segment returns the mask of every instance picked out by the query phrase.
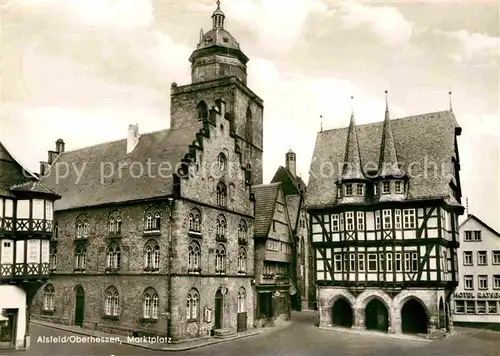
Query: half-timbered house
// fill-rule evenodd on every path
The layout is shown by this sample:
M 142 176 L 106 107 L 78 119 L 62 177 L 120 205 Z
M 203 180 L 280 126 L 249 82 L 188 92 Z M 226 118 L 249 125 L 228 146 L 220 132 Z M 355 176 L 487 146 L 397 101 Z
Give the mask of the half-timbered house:
M 309 239 L 309 223 L 305 206 L 306 185 L 302 179 L 297 173 L 296 168 L 296 154 L 291 150 L 285 154 L 285 166 L 280 166 L 271 181 L 271 183 L 281 182 L 286 201 L 289 215 L 291 231 L 296 242 L 293 257 L 293 268 L 296 272 L 296 279 L 297 281 L 296 292 L 292 297 L 292 306 L 295 310 L 312 309 L 315 296 L 314 285 L 314 276 L 310 273 L 309 268 L 312 264 L 311 261 L 313 257 L 312 250 Z
M 295 294 L 295 272 L 293 268 L 293 253 L 295 246 L 290 227 L 290 221 L 287 209 L 287 204 L 281 183 L 272 183 L 252 186 L 252 191 L 255 196 L 255 216 L 254 237 L 255 255 L 254 259 L 256 308 L 255 320 L 258 326 L 272 325 L 276 321 L 290 318 L 291 306 L 290 294 Z
M 362 329 L 372 329 L 392 333 L 419 333 L 437 336 L 450 329 L 450 298 L 458 282 L 457 249 L 459 245 L 457 217 L 462 213 L 457 137 L 462 132 L 451 110 L 391 120 L 387 105 L 383 122 L 357 126 L 352 113 L 348 127 L 318 132 L 311 168 L 307 199 L 307 205 L 312 227 L 311 239 L 315 252 L 315 264 L 319 306 L 319 322 L 321 326 L 337 325 Z
M 0 349 L 27 349 L 30 345 L 30 335 L 29 328 L 31 312 L 31 303 L 37 291 L 49 277 L 49 242 L 54 232 L 53 213 L 54 202 L 61 197 L 40 183 L 37 176 L 22 166 L 7 150 L 0 142 L 0 298 Z M 49 297 L 44 303 L 53 304 L 54 300 Z M 62 141 L 58 141 L 58 145 L 63 145 Z

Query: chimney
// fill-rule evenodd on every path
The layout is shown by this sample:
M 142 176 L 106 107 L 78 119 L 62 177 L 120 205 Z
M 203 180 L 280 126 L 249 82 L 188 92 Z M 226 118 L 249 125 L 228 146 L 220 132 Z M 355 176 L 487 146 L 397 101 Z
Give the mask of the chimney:
M 290 149 L 288 153 L 286 153 L 286 167 L 291 173 L 293 177 L 296 177 L 296 154 Z
M 133 151 L 137 144 L 139 139 L 139 129 L 138 124 L 132 124 L 128 126 L 127 147 L 127 154 Z
M 48 163 L 43 161 L 40 161 L 40 168 L 39 177 L 42 178 L 46 173 L 48 169 Z
M 48 165 L 52 165 L 54 161 L 57 156 L 58 153 L 55 151 L 49 150 L 48 153 L 48 162 L 47 160 Z
M 56 149 L 55 151 L 59 154 L 63 153 L 65 150 L 65 144 L 63 140 L 62 139 L 58 139 L 56 142 Z

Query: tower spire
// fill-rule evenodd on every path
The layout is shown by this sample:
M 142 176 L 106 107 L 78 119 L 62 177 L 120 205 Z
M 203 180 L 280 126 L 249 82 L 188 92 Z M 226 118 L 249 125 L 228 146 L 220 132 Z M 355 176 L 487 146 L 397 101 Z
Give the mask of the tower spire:
M 320 115 L 320 132 L 323 132 L 323 117 L 324 116 Z
M 221 11 L 220 6 L 220 0 L 217 0 L 216 5 L 217 3 L 217 7 L 212 16 L 213 22 L 213 28 L 216 29 L 223 29 L 224 27 L 224 22 L 225 16 L 223 12 Z
M 360 153 L 354 113 L 354 109 L 352 109 L 351 113 L 346 145 L 344 161 L 344 164 L 341 177 L 342 180 L 357 179 L 366 179 L 362 170 Z M 353 96 L 350 97 L 353 99 Z
M 390 119 L 391 121 L 390 114 L 388 104 L 388 90 L 385 91 L 386 101 L 385 118 L 384 120 L 383 129 L 380 152 L 379 167 L 378 176 L 383 178 L 384 177 L 403 177 L 403 171 L 399 168 L 393 135 L 391 124 Z

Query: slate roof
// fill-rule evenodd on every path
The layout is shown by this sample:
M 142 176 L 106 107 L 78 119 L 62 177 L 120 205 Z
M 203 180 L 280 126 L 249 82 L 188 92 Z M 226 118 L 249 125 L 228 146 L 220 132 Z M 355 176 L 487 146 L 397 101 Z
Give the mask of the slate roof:
M 85 207 L 111 203 L 118 203 L 162 197 L 167 196 L 173 193 L 173 176 L 176 166 L 189 151 L 189 146 L 195 139 L 203 124 L 200 122 L 192 126 L 175 129 L 162 130 L 141 135 L 135 148 L 130 154 L 126 154 L 127 146 L 127 139 L 105 143 L 60 154 L 53 163 L 46 176 L 41 181 L 44 185 L 53 190 L 63 198 L 55 203 L 55 210 L 61 210 Z M 58 169 L 60 177 L 56 176 Z M 119 170 L 119 165 L 124 168 Z
M 468 215 L 467 219 L 462 222 L 462 224 L 460 224 L 459 229 L 463 227 L 469 220 L 474 219 L 486 228 L 491 232 L 497 236 L 500 237 L 500 233 L 491 227 L 483 221 L 473 214 L 468 214 Z
M 342 180 L 358 179 L 362 180 L 366 179 L 362 170 L 360 154 L 359 149 L 359 145 L 355 121 L 354 113 L 351 113 L 350 122 L 348 130 L 346 144 L 344 160 L 344 165 L 341 176 Z
M 407 200 L 420 200 L 440 198 L 449 197 L 449 183 L 451 179 L 451 158 L 454 154 L 455 146 L 455 132 L 459 127 L 453 113 L 449 111 L 444 111 L 391 120 L 394 143 L 399 164 L 403 166 L 410 180 Z M 309 183 L 307 188 L 306 203 L 308 209 L 317 209 L 335 206 L 337 202 L 337 188 L 335 181 L 340 177 L 345 151 L 348 127 L 318 132 L 311 165 Z M 360 148 L 361 162 L 366 171 L 377 171 L 378 167 L 383 127 L 383 122 L 356 126 Z
M 385 116 L 384 120 L 382 138 L 380 149 L 380 156 L 378 175 L 380 177 L 401 177 L 404 175 L 402 169 L 399 167 L 392 129 L 391 120 L 388 105 L 386 100 Z
M 253 185 L 251 189 L 255 197 L 255 216 L 254 237 L 259 238 L 266 238 L 268 234 L 273 218 L 279 190 L 281 187 L 281 183 L 272 183 L 270 184 Z
M 31 181 L 22 184 L 16 185 L 11 187 L 11 191 L 28 192 L 32 192 L 46 194 L 58 196 L 59 195 L 52 190 L 44 186 L 44 185 L 37 181 Z
M 301 190 L 306 188 L 306 185 L 300 176 L 293 177 L 291 173 L 286 167 L 280 166 L 276 172 L 270 183 L 278 183 L 278 182 L 282 183 L 282 187 L 285 195 L 295 194 L 299 194 Z

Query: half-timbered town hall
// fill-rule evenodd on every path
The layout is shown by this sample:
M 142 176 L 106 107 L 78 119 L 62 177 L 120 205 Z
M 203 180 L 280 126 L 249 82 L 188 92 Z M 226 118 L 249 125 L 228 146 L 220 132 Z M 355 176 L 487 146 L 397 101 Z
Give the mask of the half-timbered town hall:
M 199 43 L 189 59 L 191 63 L 192 83 L 181 87 L 173 83 L 171 89 L 171 120 L 169 129 L 143 134 L 136 125 L 130 125 L 127 139 L 66 152 L 63 145 L 48 153 L 48 162 L 43 162 L 42 182 L 59 193 L 63 198 L 55 204 L 58 229 L 51 244 L 52 278 L 40 293 L 34 307 L 38 317 L 55 322 L 132 335 L 164 335 L 175 341 L 241 332 L 253 326 L 253 245 L 254 203 L 251 184 L 262 184 L 262 142 L 263 101 L 247 87 L 247 58 L 237 42 L 225 28 L 225 16 L 218 5 L 212 16 L 212 29 L 205 33 L 201 30 Z
M 441 335 L 450 329 L 450 299 L 458 281 L 457 265 L 458 231 L 457 217 L 462 214 L 457 137 L 462 132 L 451 110 L 431 113 L 392 120 L 386 105 L 385 120 L 373 124 L 357 125 L 352 113 L 348 127 L 318 132 L 311 168 L 307 199 L 307 205 L 312 227 L 311 239 L 315 252 L 315 265 L 318 294 L 320 326 L 340 326 L 394 333 L 409 333 L 426 334 L 432 337 Z

